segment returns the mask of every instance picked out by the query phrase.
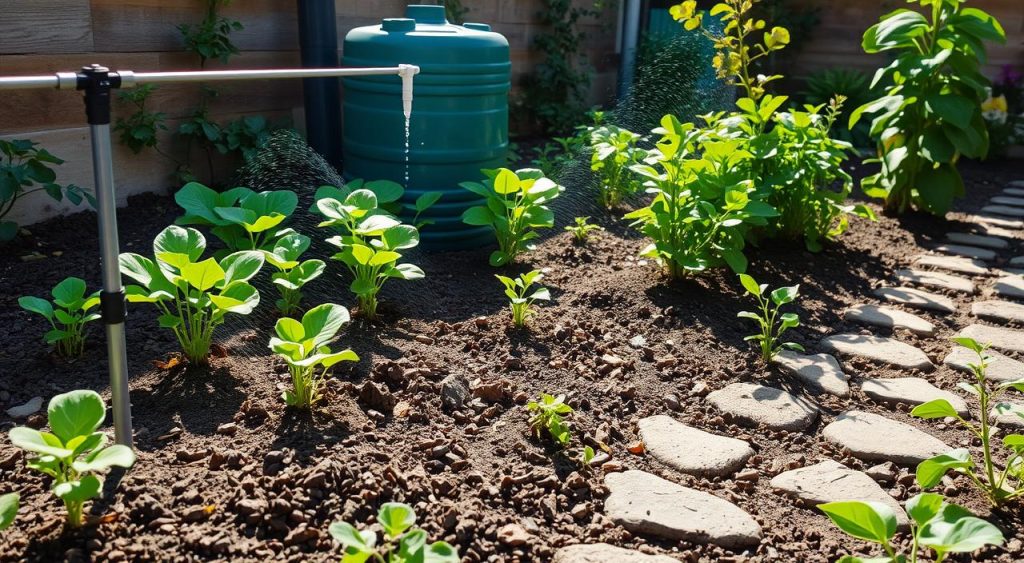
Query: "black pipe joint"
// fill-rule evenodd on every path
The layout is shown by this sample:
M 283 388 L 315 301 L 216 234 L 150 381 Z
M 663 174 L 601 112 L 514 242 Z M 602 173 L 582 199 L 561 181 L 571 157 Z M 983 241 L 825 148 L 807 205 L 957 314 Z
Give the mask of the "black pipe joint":
M 119 292 L 114 292 L 100 291 L 100 309 L 101 317 L 105 324 L 120 324 L 125 322 L 127 315 L 126 295 L 123 289 Z
M 77 75 L 77 89 L 84 92 L 84 101 L 89 125 L 107 125 L 111 123 L 111 90 L 121 87 L 121 76 L 116 72 L 112 72 L 107 68 L 97 64 L 84 67 Z

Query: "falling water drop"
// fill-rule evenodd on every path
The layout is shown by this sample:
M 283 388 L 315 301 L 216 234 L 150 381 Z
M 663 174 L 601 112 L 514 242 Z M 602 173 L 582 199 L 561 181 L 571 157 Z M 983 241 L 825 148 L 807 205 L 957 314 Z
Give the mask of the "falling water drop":
M 406 114 L 405 122 L 404 153 L 405 163 L 404 186 L 407 190 L 409 189 L 410 169 L 410 116 Z

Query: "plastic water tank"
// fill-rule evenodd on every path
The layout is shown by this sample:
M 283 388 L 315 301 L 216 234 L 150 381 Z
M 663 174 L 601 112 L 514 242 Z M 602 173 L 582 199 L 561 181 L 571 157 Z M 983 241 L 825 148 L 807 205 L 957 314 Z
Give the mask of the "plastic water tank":
M 389 179 L 407 187 L 403 203 L 410 204 L 424 192 L 439 191 L 445 194 L 437 204 L 420 217 L 435 222 L 421 231 L 421 242 L 427 249 L 459 249 L 479 247 L 494 239 L 488 228 L 467 226 L 460 220 L 464 210 L 480 203 L 479 197 L 459 187 L 460 182 L 481 180 L 481 169 L 501 167 L 506 164 L 508 145 L 508 100 L 511 66 L 508 41 L 485 24 L 454 25 L 447 22 L 443 6 L 409 5 L 404 18 L 383 19 L 382 24 L 352 29 L 344 39 L 343 65 L 347 67 L 393 66 L 402 63 L 419 65 L 421 72 L 414 80 L 414 97 L 407 148 L 400 79 L 394 76 L 354 77 L 344 79 L 344 174 L 347 179 Z M 411 220 L 412 213 L 404 213 L 405 220 Z

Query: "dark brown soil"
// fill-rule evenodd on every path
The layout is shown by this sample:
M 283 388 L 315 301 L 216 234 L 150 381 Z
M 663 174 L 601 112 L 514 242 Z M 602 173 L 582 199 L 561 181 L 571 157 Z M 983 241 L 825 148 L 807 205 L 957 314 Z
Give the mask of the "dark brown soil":
M 893 369 L 847 362 L 856 389 L 852 399 L 819 398 L 824 414 L 815 427 L 799 434 L 744 427 L 722 416 L 702 398 L 707 392 L 737 381 L 756 381 L 798 389 L 774 370 L 763 368 L 743 338 L 750 330 L 735 314 L 751 304 L 738 293 L 736 276 L 722 272 L 671 285 L 653 265 L 634 257 L 645 243 L 619 219 L 591 214 L 608 229 L 585 246 L 573 245 L 567 232 L 556 233 L 509 271 L 543 270 L 555 300 L 541 308 L 527 330 L 513 331 L 500 287 L 483 251 L 412 255 L 429 277 L 416 283 L 392 282 L 385 290 L 384 321 L 375 327 L 356 322 L 338 343 L 356 350 L 362 361 L 339 370 L 320 408 L 310 416 L 287 410 L 279 397 L 287 376 L 265 346 L 273 320 L 266 292 L 261 312 L 225 325 L 218 336 L 225 353 L 203 369 L 181 365 L 165 370 L 155 364 L 175 356 L 173 335 L 157 327 L 153 309 L 133 305 L 128 325 L 129 362 L 138 462 L 124 477 L 110 476 L 104 498 L 90 504 L 93 524 L 78 532 L 62 531 L 62 511 L 40 476 L 25 468 L 23 456 L 5 439 L 0 439 L 0 493 L 16 490 L 22 494 L 22 510 L 15 525 L 0 538 L 1 561 L 199 561 L 335 561 L 341 553 L 326 531 L 338 518 L 368 526 L 382 501 L 409 502 L 432 538 L 452 541 L 467 561 L 549 561 L 558 546 L 601 541 L 692 561 L 832 561 L 851 547 L 864 552 L 865 543 L 844 539 L 817 510 L 798 506 L 771 490 L 769 479 L 785 469 L 831 457 L 858 469 L 866 466 L 820 438 L 819 429 L 848 407 L 888 414 L 956 445 L 974 445 L 962 430 L 917 420 L 868 401 L 859 391 L 860 377 L 897 375 Z M 576 463 L 530 436 L 523 402 L 541 392 L 564 393 L 577 412 L 571 416 L 575 439 L 610 445 L 611 464 L 647 470 L 729 499 L 755 516 L 765 530 L 761 546 L 746 556 L 713 546 L 637 538 L 602 515 L 604 469 L 581 474 Z M 99 287 L 95 215 L 85 213 L 35 226 L 0 255 L 0 324 L 6 328 L 0 355 L 0 406 L 79 388 L 108 392 L 101 325 L 94 324 L 85 357 L 71 364 L 52 358 L 41 344 L 44 323 L 17 308 L 18 295 L 45 295 L 57 281 L 74 274 Z M 864 329 L 841 320 L 842 309 L 858 302 L 946 232 L 970 226 L 913 213 L 901 219 L 856 222 L 843 240 L 818 254 L 773 245 L 750 252 L 753 276 L 770 285 L 801 283 L 799 311 L 804 324 L 794 338 L 815 353 L 821 336 Z M 751 441 L 758 453 L 748 464 L 760 474 L 755 484 L 680 475 L 626 449 L 637 441 L 636 420 L 660 412 L 706 430 Z M 140 195 L 120 215 L 123 249 L 148 254 L 152 238 L 178 214 L 171 198 Z M 950 487 L 951 499 L 984 514 L 1004 530 L 1009 547 L 982 551 L 978 560 L 1011 561 L 1024 559 L 1024 535 L 1019 507 L 992 515 L 964 479 Z M 958 207 L 971 212 L 1015 176 L 1019 163 L 965 164 L 970 197 Z M 441 381 L 452 374 L 485 384 L 481 397 L 454 413 L 441 408 Z M 940 363 L 952 332 L 970 322 L 964 299 L 959 316 L 923 315 L 942 328 L 940 337 L 925 341 L 900 332 Z M 354 302 L 334 264 L 316 284 L 309 302 Z M 520 546 L 502 542 L 497 531 L 508 523 L 523 527 L 531 536 Z M 942 367 L 923 376 L 951 390 L 961 375 Z M 903 501 L 916 492 L 904 468 L 899 483 L 886 486 Z M 601 364 L 606 353 L 625 360 L 618 370 Z M 234 437 L 217 432 L 226 423 L 238 424 Z M 643 347 L 629 345 L 636 335 L 647 340 Z M 4 431 L 15 423 L 0 413 Z

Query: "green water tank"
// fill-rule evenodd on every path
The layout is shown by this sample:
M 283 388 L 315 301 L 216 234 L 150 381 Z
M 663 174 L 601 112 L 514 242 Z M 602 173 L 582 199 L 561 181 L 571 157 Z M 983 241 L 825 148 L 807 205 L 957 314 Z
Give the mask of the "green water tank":
M 443 192 L 443 198 L 421 217 L 435 222 L 421 231 L 421 242 L 426 249 L 463 249 L 483 246 L 494 239 L 488 228 L 467 226 L 460 220 L 464 210 L 480 203 L 479 197 L 459 187 L 460 182 L 482 180 L 481 170 L 506 165 L 508 146 L 508 100 L 511 66 L 508 40 L 484 24 L 453 25 L 446 21 L 444 6 L 409 5 L 404 18 L 384 19 L 381 24 L 351 30 L 344 39 L 343 65 L 347 67 L 372 67 L 417 64 L 422 71 L 414 79 L 414 99 L 406 148 L 406 127 L 401 98 L 401 81 L 397 76 L 353 77 L 344 79 L 344 174 L 347 179 L 389 179 L 407 187 L 403 202 L 410 204 L 421 194 L 432 191 Z M 411 212 L 402 217 L 411 221 Z

